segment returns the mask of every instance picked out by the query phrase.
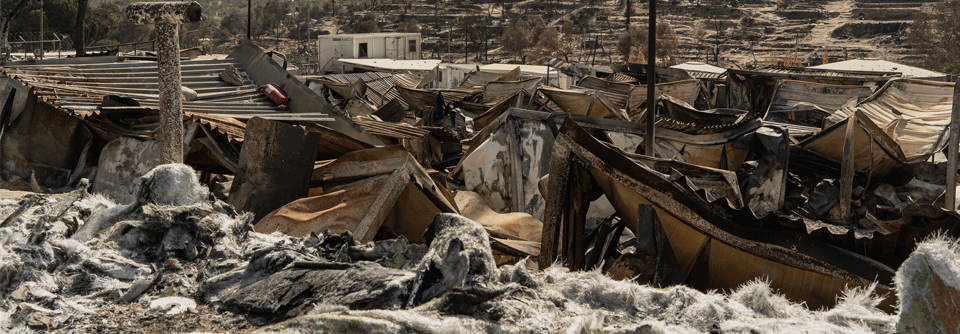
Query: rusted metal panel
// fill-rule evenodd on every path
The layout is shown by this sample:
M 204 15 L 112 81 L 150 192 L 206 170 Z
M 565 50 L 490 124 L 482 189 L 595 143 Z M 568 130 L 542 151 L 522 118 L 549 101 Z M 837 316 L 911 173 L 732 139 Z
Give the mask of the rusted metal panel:
M 317 150 L 317 160 L 337 159 L 347 153 L 358 150 L 366 149 L 375 147 L 371 145 L 346 135 L 327 127 L 314 123 L 309 123 L 305 125 L 308 131 L 315 132 L 320 134 L 320 141 Z
M 760 121 L 750 117 L 745 111 L 728 109 L 698 110 L 686 103 L 666 95 L 662 95 L 658 101 L 657 134 L 658 152 L 658 157 L 671 158 L 701 166 L 736 171 L 750 152 L 756 145 L 740 145 L 741 138 L 757 130 L 761 125 Z M 643 118 L 642 114 L 634 118 Z
M 610 149 L 591 136 L 569 119 L 564 124 L 553 148 L 540 265 L 548 265 L 559 259 L 566 263 L 576 262 L 564 256 L 563 247 L 571 246 L 562 242 L 568 233 L 577 233 L 567 226 L 564 217 L 573 213 L 567 199 L 571 184 L 578 183 L 576 170 L 588 171 L 588 175 L 611 201 L 620 217 L 633 224 L 626 226 L 637 234 L 638 206 L 645 204 L 653 205 L 677 260 L 684 282 L 702 290 L 733 288 L 758 277 L 768 277 L 772 288 L 780 290 L 789 300 L 806 302 L 809 307 L 815 308 L 833 305 L 846 286 L 869 286 L 876 280 L 889 283 L 894 271 L 877 262 L 842 251 L 821 242 L 808 240 L 795 233 L 753 229 L 733 223 L 728 215 L 684 188 L 684 183 L 673 181 L 659 169 L 640 162 L 637 157 Z M 895 299 L 888 294 L 880 306 L 885 309 L 892 309 Z M 882 284 L 877 286 L 879 293 L 890 293 L 890 287 Z
M 89 63 L 94 60 L 85 58 L 72 63 L 65 63 L 60 66 L 45 66 L 34 64 L 10 64 L 0 70 L 11 77 L 9 84 L 19 85 L 34 92 L 40 99 L 78 117 L 87 118 L 133 109 L 129 107 L 113 107 L 102 105 L 104 96 L 120 95 L 136 99 L 143 109 L 151 110 L 155 114 L 159 111 L 158 82 L 156 62 L 132 61 L 119 62 L 111 58 L 98 59 L 104 63 Z M 242 128 L 237 129 L 235 122 L 227 120 L 230 114 L 275 113 L 275 106 L 256 91 L 251 81 L 247 86 L 236 88 L 220 81 L 217 77 L 203 74 L 216 73 L 234 65 L 241 71 L 245 71 L 239 63 L 228 59 L 207 61 L 184 61 L 181 65 L 181 73 L 195 73 L 182 76 L 184 86 L 201 92 L 198 101 L 184 101 L 182 105 L 187 117 L 203 117 L 208 123 L 219 122 L 223 126 L 212 126 L 216 131 L 223 131 L 233 138 L 242 138 Z M 217 114 L 224 116 L 211 116 Z
M 306 131 L 302 126 L 290 125 L 258 118 L 253 118 L 247 124 L 243 145 L 240 152 L 238 169 L 230 191 L 229 202 L 240 210 L 252 212 L 260 219 L 270 212 L 292 201 L 307 196 L 313 166 L 320 137 L 319 133 Z
M 900 76 L 900 73 L 894 72 L 860 71 L 854 71 L 823 69 L 785 67 L 778 66 L 774 67 L 766 67 L 754 71 L 740 70 L 729 70 L 738 74 L 755 75 L 764 75 L 802 79 L 831 80 L 836 80 L 870 82 L 883 82 Z
M 362 97 L 366 95 L 367 86 L 363 80 L 356 80 L 352 82 L 342 83 L 324 79 L 321 79 L 317 81 L 327 88 L 339 94 L 341 99 L 347 99 L 354 96 L 358 96 Z

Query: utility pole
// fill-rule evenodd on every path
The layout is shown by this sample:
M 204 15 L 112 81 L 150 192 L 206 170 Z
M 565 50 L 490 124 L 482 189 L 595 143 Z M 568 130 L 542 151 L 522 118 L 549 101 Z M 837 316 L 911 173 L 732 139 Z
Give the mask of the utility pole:
M 181 78 L 178 31 L 180 24 L 201 22 L 201 6 L 195 2 L 139 2 L 128 5 L 125 9 L 125 15 L 137 24 L 154 23 L 157 32 L 159 89 L 160 123 L 157 139 L 160 146 L 161 155 L 160 160 L 162 164 L 177 163 L 183 163 L 183 112 L 181 102 Z
M 648 156 L 656 157 L 655 148 L 656 150 L 655 135 L 655 120 L 656 106 L 655 102 L 656 68 L 656 0 L 649 0 L 649 17 L 648 40 L 647 73 L 647 109 L 645 141 L 645 151 Z
M 956 187 L 957 173 L 958 155 L 960 155 L 960 125 L 960 80 L 955 85 L 952 108 L 951 121 L 949 128 L 949 136 L 947 150 L 947 155 L 948 161 L 946 175 L 945 204 L 945 209 L 952 212 L 957 210 L 956 201 Z
M 632 13 L 632 1 L 634 0 L 624 0 L 626 1 L 625 16 L 625 29 L 629 29 Z
M 44 49 L 43 37 L 44 29 L 44 23 L 43 16 L 44 18 L 43 4 L 44 6 L 43 0 L 40 0 L 40 39 L 39 37 L 40 45 L 40 50 L 37 56 L 42 60 L 43 59 Z

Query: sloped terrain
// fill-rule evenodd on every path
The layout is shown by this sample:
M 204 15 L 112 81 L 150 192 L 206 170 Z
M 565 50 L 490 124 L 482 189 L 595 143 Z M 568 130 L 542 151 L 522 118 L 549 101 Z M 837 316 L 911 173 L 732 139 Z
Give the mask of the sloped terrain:
M 821 64 L 825 52 L 832 62 L 849 58 L 879 58 L 897 62 L 909 57 L 904 33 L 916 15 L 930 8 L 931 0 L 823 0 L 799 1 L 781 0 L 707 1 L 674 0 L 658 3 L 658 16 L 671 24 L 681 43 L 669 63 L 681 63 L 687 61 L 718 61 L 721 67 L 748 68 L 763 66 L 765 62 L 796 56 L 804 66 Z M 626 25 L 624 1 L 479 1 L 445 2 L 420 1 L 387 3 L 351 14 L 357 17 L 370 13 L 378 16 L 380 31 L 395 31 L 402 20 L 416 19 L 424 36 L 423 52 L 425 57 L 457 62 L 521 62 L 520 58 L 500 47 L 502 34 L 512 20 L 522 18 L 534 25 L 533 17 L 542 17 L 548 26 L 561 30 L 565 19 L 574 24 L 560 40 L 573 51 L 565 56 L 570 60 L 596 64 L 622 62 L 622 58 L 616 51 L 617 40 Z M 647 2 L 635 0 L 631 24 L 645 25 L 647 21 Z M 350 31 L 350 17 L 339 17 L 339 31 Z M 530 56 L 526 59 L 528 63 L 540 63 L 550 58 Z M 564 57 L 554 52 L 553 57 Z

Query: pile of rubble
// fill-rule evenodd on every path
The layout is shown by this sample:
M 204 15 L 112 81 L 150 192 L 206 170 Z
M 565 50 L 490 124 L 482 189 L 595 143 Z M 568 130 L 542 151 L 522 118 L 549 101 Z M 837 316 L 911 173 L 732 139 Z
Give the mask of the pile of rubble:
M 156 85 L 142 80 L 157 68 L 140 60 L 109 58 L 49 66 L 23 63 L 0 68 L 6 75 L 0 113 L 0 176 L 5 188 L 39 193 L 0 202 L 0 277 L 0 328 L 11 331 L 100 332 L 258 331 L 263 332 L 659 332 L 883 332 L 953 328 L 952 308 L 932 297 L 957 289 L 957 211 L 949 208 L 946 153 L 953 85 L 879 75 L 850 79 L 850 74 L 729 71 L 726 81 L 702 81 L 680 70 L 658 69 L 654 110 L 647 110 L 643 68 L 619 65 L 606 79 L 584 73 L 582 64 L 554 64 L 579 80 L 570 88 L 550 87 L 518 70 L 507 73 L 472 72 L 453 89 L 427 89 L 434 78 L 412 74 L 356 73 L 296 79 L 253 44 L 245 44 L 225 59 L 184 61 L 184 86 L 193 92 L 184 107 L 184 164 L 161 164 L 157 158 L 158 96 L 146 92 Z M 645 119 L 654 114 L 656 139 L 648 141 Z M 846 85 L 821 83 L 827 77 Z
M 614 280 L 595 271 L 569 272 L 557 266 L 541 271 L 528 270 L 524 259 L 515 265 L 496 266 L 487 234 L 481 225 L 456 214 L 438 214 L 432 221 L 426 244 L 412 244 L 402 237 L 360 244 L 350 232 L 334 233 L 328 230 L 300 238 L 252 231 L 252 214 L 238 214 L 230 205 L 212 198 L 198 182 L 192 170 L 184 165 L 161 165 L 142 178 L 136 201 L 123 206 L 81 188 L 64 196 L 3 202 L 2 211 L 11 218 L 1 230 L 0 268 L 6 292 L 0 326 L 14 332 L 31 332 L 27 329 L 81 333 L 102 331 L 155 332 L 174 330 L 240 330 L 290 319 L 258 330 L 263 333 L 336 332 L 345 329 L 397 332 L 499 331 L 510 332 L 602 331 L 625 332 L 662 329 L 685 332 L 738 331 L 767 328 L 866 331 L 890 329 L 897 319 L 875 308 L 879 300 L 870 296 L 871 290 L 852 291 L 831 311 L 812 312 L 772 292 L 765 281 L 750 281 L 726 296 L 715 292 L 705 294 L 684 286 L 662 289 Z M 223 316 L 222 322 L 208 319 L 193 326 L 168 324 L 154 329 L 141 328 L 141 321 L 167 317 L 181 321 L 193 313 L 198 317 Z M 237 320 L 244 314 L 251 324 Z

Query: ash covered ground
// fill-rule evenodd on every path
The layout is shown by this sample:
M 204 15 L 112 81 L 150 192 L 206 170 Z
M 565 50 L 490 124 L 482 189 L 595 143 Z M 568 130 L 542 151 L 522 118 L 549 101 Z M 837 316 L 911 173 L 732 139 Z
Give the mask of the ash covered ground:
M 785 299 L 760 278 L 730 291 L 702 292 L 683 286 L 661 288 L 614 280 L 597 271 L 571 272 L 557 265 L 541 271 L 528 269 L 524 262 L 496 267 L 486 232 L 479 224 L 454 214 L 437 214 L 425 245 L 412 244 L 401 238 L 358 244 L 349 233 L 324 233 L 301 238 L 253 232 L 251 215 L 235 211 L 231 206 L 214 199 L 186 165 L 163 165 L 142 177 L 134 203 L 118 204 L 82 189 L 67 194 L 8 198 L 0 200 L 0 217 L 6 218 L 0 231 L 0 329 L 12 333 L 184 333 L 195 332 L 234 333 L 368 333 L 559 333 L 854 333 L 895 332 L 900 316 L 877 309 L 880 299 L 871 288 L 848 290 L 832 309 L 813 310 Z M 899 299 L 909 300 L 911 276 L 933 266 L 947 286 L 956 289 L 960 264 L 956 241 L 941 236 L 922 243 L 897 275 Z

